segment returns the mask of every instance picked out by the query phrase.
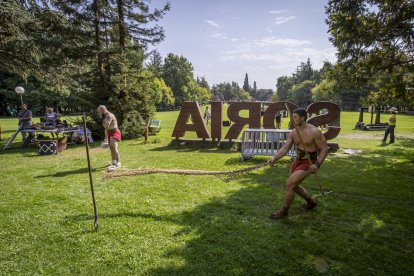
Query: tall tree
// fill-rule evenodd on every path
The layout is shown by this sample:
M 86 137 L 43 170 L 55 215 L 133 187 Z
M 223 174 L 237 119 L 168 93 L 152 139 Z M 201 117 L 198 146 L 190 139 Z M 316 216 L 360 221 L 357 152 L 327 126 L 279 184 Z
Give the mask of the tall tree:
M 284 76 L 277 78 L 276 91 L 279 100 L 283 101 L 287 100 L 289 95 L 289 91 L 292 87 L 294 85 L 294 81 L 292 77 Z
M 259 101 L 270 101 L 273 94 L 274 93 L 272 89 L 258 89 L 254 95 L 252 93 L 252 97 Z
M 23 78 L 34 76 L 39 79 L 48 79 L 57 80 L 62 77 L 61 73 L 65 67 L 64 50 L 71 42 L 67 39 L 69 34 L 73 29 L 66 18 L 58 11 L 41 6 L 37 1 L 22 0 L 20 1 L 0 1 L 0 70 L 6 73 L 15 74 Z
M 312 98 L 311 89 L 315 86 L 315 82 L 311 80 L 307 80 L 297 84 L 295 84 L 290 91 L 290 99 L 299 106 L 305 108 L 312 102 Z
M 168 86 L 172 89 L 177 105 L 181 105 L 183 101 L 190 100 L 190 95 L 188 89 L 194 77 L 193 74 L 193 66 L 185 57 L 176 55 L 170 52 L 164 60 L 163 72 L 162 76 Z
M 151 71 L 157 78 L 161 78 L 162 77 L 163 59 L 160 53 L 156 50 L 152 50 L 148 55 L 146 65 L 147 69 Z
M 242 87 L 244 91 L 250 92 L 251 88 L 249 82 L 248 75 L 246 72 L 244 80 L 243 87 Z
M 5 64 L 1 68 L 8 73 L 15 73 L 24 77 L 34 75 L 40 78 L 45 78 L 49 72 L 60 72 L 57 78 L 49 78 L 55 85 L 71 87 L 83 100 L 78 103 L 93 111 L 98 104 L 108 104 L 110 109 L 117 107 L 128 97 L 128 105 L 116 111 L 122 129 L 124 118 L 130 118 L 129 123 L 134 116 L 127 114 L 131 112 L 138 112 L 142 120 L 149 117 L 153 111 L 159 97 L 155 97 L 151 87 L 155 76 L 143 68 L 144 52 L 148 44 L 155 45 L 164 38 L 164 30 L 157 23 L 170 8 L 169 2 L 161 8 L 151 11 L 146 1 L 130 0 L 48 0 L 36 1 L 26 0 L 16 1 L 2 1 L 0 12 L 5 28 L 0 29 L 0 65 Z
M 345 66 L 363 69 L 368 76 L 374 74 L 379 71 L 387 70 L 391 72 L 395 67 L 403 66 L 412 71 L 414 67 L 414 5 L 412 0 L 389 1 L 387 0 L 354 0 L 348 1 L 330 0 L 326 7 L 326 12 L 328 16 L 326 20 L 331 35 L 330 39 L 338 51 L 338 61 Z
M 296 84 L 298 84 L 304 81 L 313 79 L 314 73 L 315 72 L 313 69 L 309 57 L 306 62 L 307 63 L 301 62 L 300 64 L 297 68 L 295 73 L 293 75 L 294 80 Z
M 207 81 L 203 75 L 200 80 L 197 76 L 197 81 L 201 87 L 203 87 L 209 90 L 210 90 L 210 87 Z
M 329 27 L 330 39 L 338 52 L 338 62 L 334 71 L 341 74 L 334 74 L 335 79 L 339 85 L 364 87 L 365 86 L 374 86 L 379 93 L 393 93 L 392 98 L 404 98 L 408 100 L 410 92 L 407 88 L 413 87 L 414 61 L 414 4 L 412 0 L 391 1 L 385 0 L 354 0 L 350 1 L 330 0 L 326 6 L 327 22 Z M 393 86 L 393 89 L 382 89 L 376 85 L 380 84 L 389 87 Z M 390 98 L 385 96 L 375 98 Z

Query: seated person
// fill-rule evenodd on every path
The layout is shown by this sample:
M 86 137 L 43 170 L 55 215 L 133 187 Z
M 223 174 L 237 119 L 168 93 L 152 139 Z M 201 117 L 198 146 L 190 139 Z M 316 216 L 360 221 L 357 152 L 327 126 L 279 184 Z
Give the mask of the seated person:
M 48 109 L 47 107 L 47 111 L 44 117 L 44 121 L 45 125 L 52 125 L 52 126 L 56 125 L 57 121 L 60 117 L 60 115 L 54 112 L 53 113 L 53 108 L 49 107 Z

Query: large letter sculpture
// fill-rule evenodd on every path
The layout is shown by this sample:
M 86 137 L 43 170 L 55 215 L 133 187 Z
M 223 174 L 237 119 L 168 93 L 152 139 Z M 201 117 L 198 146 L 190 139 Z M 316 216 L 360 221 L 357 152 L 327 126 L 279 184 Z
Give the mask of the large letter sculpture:
M 214 141 L 216 139 L 221 140 L 222 134 L 222 128 L 221 123 L 222 125 L 222 102 L 211 102 L 211 136 Z
M 237 139 L 243 129 L 244 126 L 248 124 L 250 128 L 260 128 L 261 122 L 260 110 L 261 106 L 260 102 L 238 102 L 236 103 L 232 103 L 228 108 L 227 112 L 228 118 L 234 123 L 230 127 L 226 136 L 225 135 L 225 139 Z M 240 116 L 240 110 L 248 110 L 249 114 L 247 118 Z
M 277 102 L 269 105 L 264 114 L 263 119 L 263 128 L 266 129 L 275 129 L 275 116 L 278 112 L 287 110 L 286 109 L 286 105 L 288 105 L 289 109 L 292 111 L 298 108 L 295 104 L 288 102 Z M 289 129 L 293 128 L 289 122 Z M 293 114 L 289 114 L 290 117 Z
M 255 128 L 259 129 L 261 126 L 261 115 L 260 117 L 261 106 L 261 102 L 233 102 L 228 106 L 227 115 L 232 123 L 224 139 L 237 139 L 245 126 L 247 125 L 251 128 Z M 184 102 L 173 131 L 172 136 L 177 139 L 184 136 L 186 131 L 195 131 L 198 138 L 206 139 L 210 138 L 210 135 L 202 116 L 200 108 L 197 102 Z M 328 130 L 324 132 L 324 136 L 328 140 L 334 139 L 340 133 L 340 109 L 337 104 L 330 102 L 316 102 L 309 105 L 307 109 L 307 113 L 320 113 L 321 110 L 326 110 L 323 114 L 310 118 L 307 122 L 317 127 L 324 125 L 328 125 Z M 281 111 L 286 111 L 288 105 L 289 112 L 293 112 L 297 107 L 295 104 L 288 102 L 277 102 L 269 104 L 263 115 L 263 129 L 275 129 L 275 115 Z M 211 102 L 211 137 L 214 141 L 216 139 L 221 140 L 222 136 L 222 102 Z M 248 112 L 248 117 L 241 117 L 240 112 L 243 111 Z M 294 129 L 293 125 L 289 124 L 289 129 Z M 289 114 L 290 118 L 294 114 Z M 188 123 L 191 118 L 192 123 Z
M 340 129 L 340 109 L 338 105 L 334 103 L 330 102 L 316 102 L 309 105 L 307 109 L 307 113 L 318 113 L 324 109 L 328 111 L 324 114 L 318 115 L 309 119 L 307 122 L 317 127 L 324 125 L 328 125 L 328 130 L 324 134 L 326 140 L 331 140 L 338 136 Z
M 174 137 L 177 139 L 184 136 L 186 131 L 195 131 L 198 138 L 204 138 L 202 139 L 210 138 L 207 128 L 201 114 L 201 112 L 198 102 L 184 102 L 181 109 L 175 126 L 172 135 Z M 187 123 L 190 119 L 193 123 Z

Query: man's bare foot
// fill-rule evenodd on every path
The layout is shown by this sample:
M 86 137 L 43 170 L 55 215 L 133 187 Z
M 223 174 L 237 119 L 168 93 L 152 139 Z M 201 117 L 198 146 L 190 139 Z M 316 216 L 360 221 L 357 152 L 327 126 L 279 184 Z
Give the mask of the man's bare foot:
M 311 198 L 311 199 L 308 201 L 309 202 L 301 207 L 307 210 L 310 210 L 314 208 L 318 205 L 317 201 L 315 199 Z
M 276 212 L 271 214 L 270 217 L 271 219 L 275 219 L 275 220 L 287 217 L 288 215 L 288 210 L 286 208 L 282 208 L 282 209 Z

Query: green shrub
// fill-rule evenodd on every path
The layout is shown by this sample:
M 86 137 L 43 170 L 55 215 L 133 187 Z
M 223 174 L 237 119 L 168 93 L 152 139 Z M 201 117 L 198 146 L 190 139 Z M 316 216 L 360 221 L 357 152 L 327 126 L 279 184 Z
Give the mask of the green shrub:
M 136 138 L 142 136 L 144 132 L 145 126 L 145 122 L 142 117 L 138 111 L 131 111 L 125 114 L 124 113 L 124 118 L 121 124 L 120 128 L 122 132 L 122 137 L 126 139 Z

